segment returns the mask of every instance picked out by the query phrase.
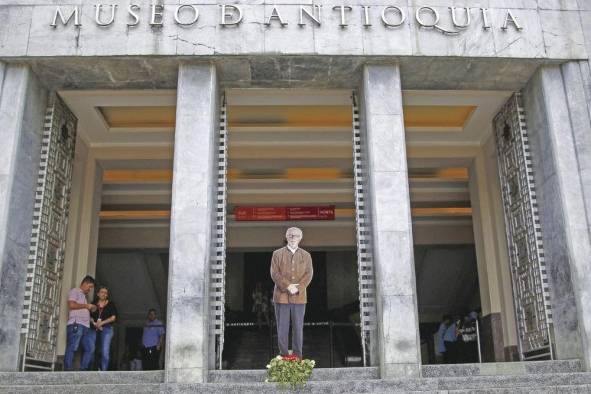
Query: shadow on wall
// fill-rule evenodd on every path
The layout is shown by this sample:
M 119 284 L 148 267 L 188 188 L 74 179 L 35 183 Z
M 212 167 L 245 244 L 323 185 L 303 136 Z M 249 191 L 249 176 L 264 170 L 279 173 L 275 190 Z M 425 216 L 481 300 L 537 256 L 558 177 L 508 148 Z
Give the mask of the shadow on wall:
M 143 325 L 149 308 L 155 308 L 162 321 L 166 316 L 168 273 L 168 252 L 164 252 L 144 250 L 116 252 L 98 252 L 97 261 L 97 280 L 99 285 L 105 285 L 110 289 L 111 297 L 116 304 L 120 315 L 118 324 L 127 326 L 136 325 Z

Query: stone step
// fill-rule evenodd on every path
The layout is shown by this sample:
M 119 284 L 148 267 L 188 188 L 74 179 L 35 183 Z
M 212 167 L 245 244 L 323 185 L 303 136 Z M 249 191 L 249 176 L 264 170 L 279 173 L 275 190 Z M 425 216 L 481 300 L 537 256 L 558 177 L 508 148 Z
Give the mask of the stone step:
M 329 381 L 311 381 L 299 392 L 312 393 L 434 393 L 442 394 L 447 393 L 461 394 L 472 393 L 509 393 L 513 394 L 530 393 L 591 393 L 591 373 L 561 373 L 559 374 L 524 375 L 518 376 L 484 376 L 441 378 L 416 378 L 385 380 L 376 379 Z M 172 393 L 176 394 L 193 393 L 237 393 L 269 394 L 278 392 L 276 385 L 265 383 L 217 383 L 195 384 L 95 384 L 41 385 L 0 385 L 0 393 L 44 394 L 97 393 L 121 394 L 126 393 Z
M 0 385 L 27 385 L 94 384 L 111 383 L 124 384 L 147 383 L 162 383 L 164 379 L 164 371 L 145 371 L 137 372 L 125 371 L 117 372 L 104 372 L 0 372 Z M 563 360 L 559 361 L 548 361 L 497 363 L 443 365 L 426 365 L 421 368 L 422 376 L 430 378 L 443 377 L 471 377 L 475 376 L 518 375 L 578 372 L 582 370 L 581 362 L 577 360 Z M 357 368 L 316 368 L 310 380 L 317 381 L 325 381 L 356 380 L 379 379 L 379 371 L 377 367 Z M 238 383 L 263 382 L 266 376 L 266 370 L 233 370 L 211 371 L 208 376 L 208 381 L 214 383 Z
M 425 365 L 421 367 L 421 376 L 426 377 L 459 377 L 505 375 L 517 375 L 579 372 L 583 370 L 580 360 L 560 360 L 558 361 L 537 361 L 502 363 L 463 364 L 445 365 Z M 340 380 L 344 379 L 351 380 L 379 379 L 379 371 L 377 367 L 359 368 L 316 368 L 310 380 Z M 266 376 L 266 370 L 219 370 L 210 372 L 208 376 L 208 382 L 225 383 L 258 382 L 263 382 Z
M 59 372 L 0 372 L 0 387 L 7 385 L 41 385 L 94 384 L 158 384 L 164 382 L 164 371 L 115 371 L 101 372 L 97 371 L 75 372 Z
M 569 360 L 536 361 L 489 363 L 438 365 L 424 365 L 420 368 L 422 377 L 443 377 L 466 376 L 508 375 L 521 375 L 530 374 L 555 373 L 582 372 L 582 366 L 581 361 L 577 359 Z
M 538 392 L 547 388 L 563 386 L 573 386 L 591 388 L 591 373 L 582 373 L 568 373 L 509 376 L 487 376 L 432 378 L 405 378 L 388 380 L 374 379 L 355 380 L 344 378 L 338 381 L 311 381 L 306 385 L 306 389 L 312 392 L 347 393 L 351 392 L 370 393 L 377 392 L 381 393 L 396 392 L 421 392 L 428 391 L 439 392 L 469 390 L 503 389 L 513 392 L 513 390 L 526 389 L 530 392 Z M 267 383 L 233 383 L 211 383 L 203 385 L 180 385 L 176 388 L 182 393 L 189 392 L 193 389 L 202 392 L 210 392 L 211 385 L 224 387 L 227 392 L 246 393 L 273 393 L 275 388 Z
M 315 368 L 310 379 L 312 381 L 329 381 L 352 380 L 358 380 L 379 379 L 379 369 L 376 367 L 355 367 L 351 368 Z M 223 370 L 219 371 L 210 371 L 208 375 L 208 381 L 212 383 L 236 383 L 259 382 L 264 382 L 267 373 L 266 370 Z

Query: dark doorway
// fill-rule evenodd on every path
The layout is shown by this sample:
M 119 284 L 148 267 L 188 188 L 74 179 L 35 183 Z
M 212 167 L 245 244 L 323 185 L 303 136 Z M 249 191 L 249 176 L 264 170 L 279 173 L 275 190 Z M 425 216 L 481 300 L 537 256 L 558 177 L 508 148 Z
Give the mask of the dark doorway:
M 245 265 L 244 274 L 244 309 L 247 313 L 252 310 L 253 304 L 253 299 L 252 295 L 255 289 L 257 282 L 261 282 L 264 290 L 271 300 L 274 284 L 270 277 L 270 265 L 272 256 L 272 252 L 248 252 L 244 254 Z M 327 295 L 326 252 L 311 252 L 312 256 L 314 273 L 312 281 L 307 290 L 308 303 L 306 307 L 306 322 L 312 322 L 326 320 L 328 310 L 327 305 Z

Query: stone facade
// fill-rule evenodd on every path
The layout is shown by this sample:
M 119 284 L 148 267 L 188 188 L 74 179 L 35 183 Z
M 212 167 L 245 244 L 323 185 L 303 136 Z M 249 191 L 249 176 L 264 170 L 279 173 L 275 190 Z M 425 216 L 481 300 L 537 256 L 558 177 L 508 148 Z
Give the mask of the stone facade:
M 0 327 L 0 347 L 3 355 L 0 359 L 0 370 L 16 370 L 18 366 L 18 355 L 20 351 L 20 334 L 21 318 L 25 293 L 26 263 L 28 258 L 41 140 L 41 134 L 47 97 L 46 93 L 28 67 L 15 65 L 0 66 L 1 81 L 0 86 L 0 122 L 3 126 L 0 133 L 4 145 L 0 166 L 0 240 L 0 316 L 3 322 Z
M 591 72 L 587 57 L 591 48 L 591 7 L 588 1 L 517 0 L 447 1 L 399 0 L 367 2 L 351 1 L 347 7 L 322 2 L 322 23 L 315 22 L 312 2 L 240 2 L 232 6 L 208 0 L 193 8 L 186 1 L 138 2 L 136 8 L 123 1 L 112 1 L 116 8 L 75 0 L 63 4 L 56 0 L 4 0 L 0 6 L 0 139 L 6 148 L 0 157 L 0 322 L 0 371 L 19 370 L 20 322 L 43 116 L 48 89 L 177 89 L 177 102 L 170 249 L 166 382 L 205 382 L 209 368 L 208 280 L 214 185 L 214 150 L 220 87 L 308 87 L 357 89 L 361 94 L 362 127 L 366 139 L 369 188 L 377 287 L 378 361 L 382 377 L 419 376 L 421 363 L 404 124 L 402 89 L 464 89 L 523 90 L 552 295 L 556 358 L 579 358 L 588 371 L 591 367 L 591 266 L 589 259 L 591 244 Z M 502 344 L 491 336 L 495 357 L 503 352 Z M 463 29 L 466 19 L 463 3 L 470 5 L 471 24 Z M 108 23 L 112 9 L 115 13 L 114 22 Z M 75 12 L 67 24 L 60 22 Z M 489 326 L 500 327 L 497 319 Z
M 177 11 L 178 6 L 190 2 L 159 1 L 155 8 L 146 0 L 130 3 L 126 1 L 112 1 L 102 6 L 97 18 L 97 3 L 78 0 L 65 3 L 51 0 L 37 1 L 10 0 L 3 3 L 0 13 L 4 22 L 0 28 L 0 56 L 20 57 L 53 56 L 134 56 L 138 55 L 209 56 L 246 54 L 333 55 L 490 57 L 546 59 L 586 59 L 584 20 L 589 18 L 588 6 L 577 2 L 522 0 L 515 2 L 500 0 L 468 2 L 401 0 L 367 2 L 352 1 L 340 8 L 342 4 L 320 1 L 320 17 L 312 7 L 312 1 L 240 2 L 223 10 L 219 1 L 202 1 L 193 9 L 185 8 Z M 318 17 L 320 25 L 305 15 L 300 17 L 300 6 Z M 470 24 L 463 28 L 466 23 L 465 5 L 470 8 Z M 113 22 L 109 24 L 112 12 L 111 4 L 115 5 Z M 450 6 L 456 7 L 454 25 Z M 188 24 L 194 20 L 195 8 L 199 14 L 196 23 Z M 243 15 L 240 24 L 229 24 L 239 19 L 239 12 Z M 450 36 L 441 32 L 460 32 Z M 129 4 L 138 5 L 130 11 Z M 437 28 L 432 27 L 438 16 Z M 222 10 L 229 15 L 224 20 Z M 61 18 L 69 21 L 65 27 Z M 56 16 L 58 5 L 61 13 Z

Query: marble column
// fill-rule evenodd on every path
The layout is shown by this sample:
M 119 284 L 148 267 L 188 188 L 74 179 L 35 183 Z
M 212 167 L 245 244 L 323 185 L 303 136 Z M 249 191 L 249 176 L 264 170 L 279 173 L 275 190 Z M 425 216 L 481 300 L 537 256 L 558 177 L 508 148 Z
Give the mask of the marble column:
M 371 214 L 374 262 L 376 279 L 376 293 L 379 364 L 382 378 L 391 378 L 401 376 L 419 376 L 420 348 L 411 216 L 400 76 L 400 70 L 397 64 L 368 65 L 364 66 L 360 99 L 361 120 L 367 147 L 369 194 L 369 203 Z
M 533 161 L 540 221 L 542 227 L 545 255 L 550 285 L 556 355 L 557 359 L 581 358 L 589 371 L 591 364 L 591 265 L 589 261 L 591 249 L 583 183 L 585 179 L 581 176 L 587 171 L 590 151 L 582 140 L 582 133 L 589 133 L 589 118 L 584 95 L 572 71 L 558 65 L 541 67 L 532 78 L 524 90 L 523 95 Z
M 4 65 L 0 62 L 0 139 L 2 146 L 0 159 L 0 371 L 14 371 L 19 370 L 20 334 L 26 275 L 26 269 L 32 225 L 35 189 L 39 166 L 40 147 L 47 96 L 28 67 L 17 65 Z
M 494 361 L 498 362 L 505 361 L 505 346 L 515 345 L 516 337 L 512 333 L 516 331 L 512 291 L 504 222 L 501 211 L 502 207 L 499 203 L 501 193 L 496 162 L 496 153 L 495 142 L 491 131 L 491 136 L 482 147 L 472 161 L 469 171 L 470 175 L 469 184 L 471 206 L 473 211 L 472 218 L 477 260 L 478 276 L 482 314 L 482 354 L 483 360 L 489 362 Z
M 208 365 L 208 350 L 208 279 L 212 220 L 214 213 L 214 139 L 218 125 L 218 92 L 215 66 L 208 64 L 182 64 L 179 68 L 178 81 L 172 193 L 172 207 L 170 228 L 170 252 L 167 319 L 166 356 L 166 382 L 205 382 Z

